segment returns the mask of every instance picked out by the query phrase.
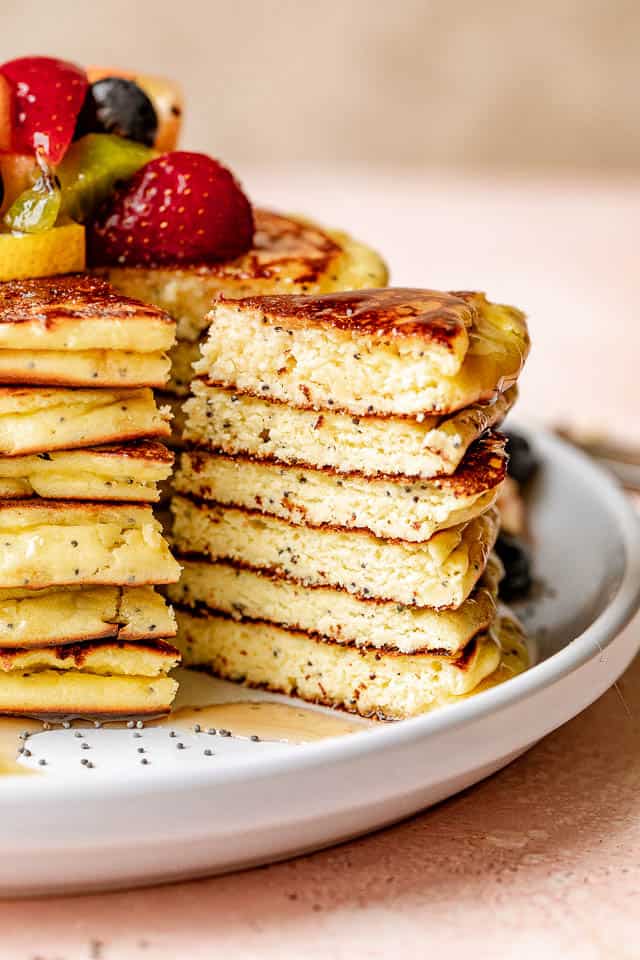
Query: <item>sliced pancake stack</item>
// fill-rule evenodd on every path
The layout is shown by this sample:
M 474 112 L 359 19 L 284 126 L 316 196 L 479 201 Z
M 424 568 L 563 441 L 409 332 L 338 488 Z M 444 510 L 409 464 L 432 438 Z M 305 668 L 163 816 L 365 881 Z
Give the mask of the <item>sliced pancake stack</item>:
M 159 498 L 157 484 L 171 474 L 172 456 L 159 439 L 170 434 L 169 415 L 156 407 L 152 388 L 165 384 L 170 366 L 166 353 L 174 341 L 175 324 L 162 312 L 116 294 L 106 282 L 94 278 L 73 276 L 0 283 L 0 625 L 0 712 L 44 716 L 142 716 L 167 711 L 177 688 L 167 672 L 179 661 L 178 652 L 165 639 L 176 635 L 173 614 L 153 585 L 176 581 L 180 572 L 150 506 Z
M 381 285 L 387 282 L 387 268 L 377 253 L 341 231 L 323 229 L 308 221 L 258 209 L 254 213 L 256 227 L 253 246 L 249 252 L 235 260 L 209 264 L 150 268 L 122 266 L 100 267 L 99 271 L 121 292 L 167 311 L 177 322 L 177 343 L 171 351 L 171 374 L 162 398 L 171 408 L 174 415 L 173 445 L 180 445 L 184 422 L 182 405 L 189 393 L 193 374 L 192 365 L 199 357 L 198 341 L 207 327 L 207 314 L 216 295 L 236 298 L 274 293 L 320 293 Z
M 204 667 L 218 675 L 368 715 L 392 718 L 408 717 L 464 696 L 523 667 L 526 658 L 518 624 L 496 609 L 500 562 L 491 554 L 499 524 L 495 502 L 506 472 L 505 440 L 495 430 L 515 400 L 517 380 L 528 350 L 527 326 L 519 310 L 489 303 L 482 294 L 386 289 L 317 296 L 270 296 L 218 302 L 210 315 L 210 335 L 203 345 L 192 396 L 186 405 L 185 449 L 175 481 L 174 538 L 184 570 L 181 582 L 168 590 L 178 609 L 178 645 L 187 664 Z

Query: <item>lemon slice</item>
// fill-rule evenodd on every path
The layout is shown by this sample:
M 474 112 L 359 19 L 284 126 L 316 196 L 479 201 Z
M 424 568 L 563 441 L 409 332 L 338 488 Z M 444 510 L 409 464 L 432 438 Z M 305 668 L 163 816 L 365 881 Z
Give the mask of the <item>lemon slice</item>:
M 82 271 L 85 267 L 85 231 L 83 226 L 75 223 L 69 223 L 41 233 L 16 235 L 12 234 L 0 234 L 0 281 L 31 278 Z

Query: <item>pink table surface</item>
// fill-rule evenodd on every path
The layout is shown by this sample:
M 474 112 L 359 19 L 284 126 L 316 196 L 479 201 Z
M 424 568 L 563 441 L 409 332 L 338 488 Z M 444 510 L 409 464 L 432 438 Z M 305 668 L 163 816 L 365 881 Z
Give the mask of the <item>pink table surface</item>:
M 203 958 L 353 958 L 495 957 L 632 960 L 640 953 L 640 661 L 635 662 L 616 689 L 502 772 L 474 788 L 397 827 L 316 855 L 238 875 L 147 890 L 25 902 L 0 902 L 0 958 L 10 960 L 199 960 Z M 640 440 L 640 321 L 637 312 L 640 181 L 616 184 L 428 179 L 417 174 L 382 175 L 247 171 L 244 180 L 258 200 L 348 227 L 387 254 L 396 283 L 461 289 L 478 286 L 528 309 L 535 346 L 522 387 L 521 415 L 544 422 L 562 420 Z M 640 620 L 627 629 L 640 631 Z

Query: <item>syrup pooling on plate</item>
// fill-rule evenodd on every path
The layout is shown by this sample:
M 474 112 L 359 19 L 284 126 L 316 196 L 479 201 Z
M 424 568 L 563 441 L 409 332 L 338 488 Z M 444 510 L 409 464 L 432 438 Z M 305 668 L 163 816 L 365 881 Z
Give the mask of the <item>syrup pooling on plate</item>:
M 140 729 L 162 728 L 191 734 L 208 733 L 245 739 L 293 744 L 309 743 L 366 730 L 371 724 L 318 710 L 270 701 L 255 701 L 248 700 L 179 707 L 165 717 L 144 722 L 131 720 L 97 721 L 108 730 L 134 730 L 136 737 Z M 54 722 L 27 718 L 1 717 L 0 722 L 0 776 L 34 773 L 33 769 L 19 761 L 22 755 L 27 759 L 32 755 L 30 744 L 33 738 L 54 729 L 66 728 L 69 736 L 80 736 L 81 730 L 95 730 L 96 721 L 76 718 L 58 719 Z M 99 755 L 95 750 L 90 761 L 84 754 L 79 755 L 80 762 L 90 768 L 99 763 Z
M 192 732 L 211 729 L 229 731 L 233 736 L 297 744 L 306 743 L 362 731 L 367 728 L 365 724 L 355 722 L 342 716 L 296 706 L 270 701 L 239 701 L 226 703 L 216 703 L 209 706 L 179 708 L 157 724 Z

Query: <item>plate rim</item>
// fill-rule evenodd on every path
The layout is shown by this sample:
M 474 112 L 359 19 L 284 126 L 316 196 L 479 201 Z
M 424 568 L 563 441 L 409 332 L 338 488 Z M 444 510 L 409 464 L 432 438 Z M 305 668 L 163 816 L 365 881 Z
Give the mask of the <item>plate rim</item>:
M 86 800 L 98 794 L 102 799 L 156 794 L 189 792 L 197 787 L 206 789 L 240 781 L 250 783 L 338 760 L 342 762 L 355 755 L 361 756 L 387 748 L 396 749 L 421 739 L 464 728 L 532 696 L 573 673 L 597 655 L 602 655 L 640 608 L 640 517 L 616 480 L 584 453 L 547 430 L 517 426 L 548 454 L 570 462 L 582 470 L 599 492 L 599 500 L 615 518 L 625 552 L 623 575 L 617 591 L 604 609 L 584 631 L 551 656 L 510 680 L 446 709 L 365 730 L 367 736 L 338 737 L 304 745 L 304 751 L 255 758 L 250 765 L 238 764 L 216 771 L 209 769 L 183 771 L 178 781 L 173 771 L 158 771 L 150 781 L 98 777 L 72 783 L 73 800 Z M 0 799 L 0 807 L 32 792 L 45 802 L 68 793 L 69 783 L 58 777 L 33 778 L 17 775 L 4 777 Z

